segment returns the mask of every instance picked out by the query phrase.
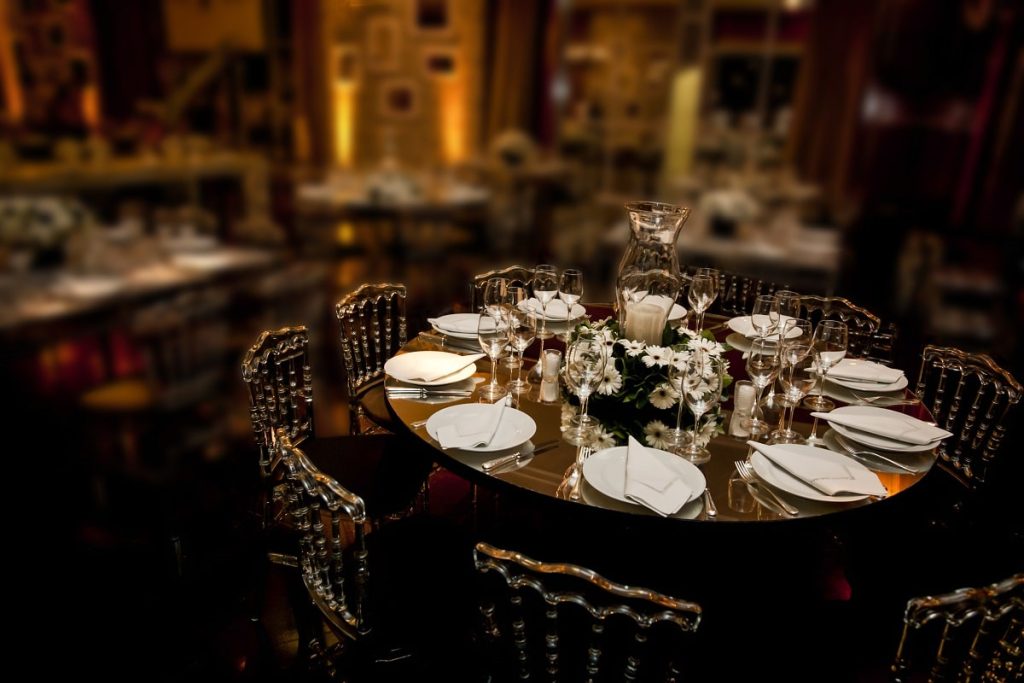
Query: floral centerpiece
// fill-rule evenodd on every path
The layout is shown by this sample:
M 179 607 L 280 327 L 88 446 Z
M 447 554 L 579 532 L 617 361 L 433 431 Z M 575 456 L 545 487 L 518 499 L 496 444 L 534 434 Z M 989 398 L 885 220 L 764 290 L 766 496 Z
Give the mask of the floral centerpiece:
M 601 321 L 577 325 L 572 335 L 572 341 L 582 334 L 593 334 L 604 340 L 606 362 L 604 375 L 596 391 L 589 399 L 588 413 L 602 424 L 595 435 L 596 445 L 601 448 L 625 444 L 629 435 L 655 448 L 669 447 L 668 432 L 675 427 L 680 396 L 669 380 L 669 366 L 683 363 L 694 354 L 699 353 L 721 358 L 728 348 L 706 331 L 700 335 L 684 327 L 674 328 L 666 324 L 660 346 L 625 338 L 614 318 L 607 318 Z M 697 440 L 702 447 L 722 429 L 723 418 L 717 406 L 713 412 L 702 417 L 702 425 Z M 578 410 L 578 398 L 567 393 L 562 415 L 563 429 Z M 724 359 L 726 373 L 723 379 L 723 392 L 734 380 L 728 373 L 728 361 Z M 692 415 L 684 408 L 684 429 L 693 425 Z

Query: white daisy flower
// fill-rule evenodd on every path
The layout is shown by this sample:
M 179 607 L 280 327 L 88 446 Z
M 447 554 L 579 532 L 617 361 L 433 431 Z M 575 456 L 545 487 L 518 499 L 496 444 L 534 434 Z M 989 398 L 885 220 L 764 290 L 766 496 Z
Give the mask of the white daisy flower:
M 565 431 L 568 427 L 572 418 L 578 413 L 576 407 L 564 401 L 561 406 L 561 414 L 560 427 L 562 431 Z
M 696 442 L 698 446 L 705 447 L 716 434 L 719 426 L 717 420 L 707 420 L 697 434 Z
M 597 388 L 598 393 L 604 395 L 611 395 L 619 391 L 622 387 L 622 379 L 621 374 L 617 369 L 614 362 L 605 366 L 605 372 Z
M 617 342 L 626 349 L 626 354 L 631 357 L 635 357 L 641 354 L 645 348 L 645 343 L 641 341 L 624 339 L 621 339 Z
M 647 346 L 642 361 L 648 367 L 652 367 L 656 366 L 662 367 L 666 366 L 672 362 L 673 353 L 671 349 L 667 347 L 653 346 Z
M 724 351 L 724 347 L 717 341 L 701 337 L 691 341 L 689 345 L 691 349 L 699 349 L 712 356 L 720 356 Z
M 686 350 L 674 351 L 671 365 L 680 370 L 685 369 L 686 364 L 692 356 L 693 352 L 687 349 Z
M 668 409 L 675 405 L 679 397 L 677 391 L 668 383 L 660 383 L 649 396 L 649 401 L 655 408 L 662 409 Z
M 645 441 L 651 447 L 662 449 L 667 448 L 670 444 L 669 433 L 669 429 L 665 424 L 657 420 L 653 420 L 644 427 Z
M 598 430 L 594 438 L 596 447 L 600 449 L 610 448 L 616 446 L 616 437 L 602 426 Z
M 695 330 L 692 330 L 685 326 L 681 326 L 676 328 L 677 332 L 677 337 L 682 340 L 684 339 L 691 340 L 697 338 L 698 336 Z

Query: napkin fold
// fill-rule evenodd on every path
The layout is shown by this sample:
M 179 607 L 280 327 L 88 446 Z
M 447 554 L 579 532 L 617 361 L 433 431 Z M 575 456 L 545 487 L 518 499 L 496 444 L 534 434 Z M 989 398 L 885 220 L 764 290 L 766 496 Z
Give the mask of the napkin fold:
M 789 449 L 784 445 L 770 445 L 748 440 L 747 444 L 759 452 L 774 465 L 830 497 L 841 494 L 856 494 L 880 496 L 887 496 L 887 491 L 875 474 L 865 469 L 857 469 L 851 470 L 841 464 Z
M 662 462 L 646 448 L 629 436 L 625 461 L 624 494 L 626 498 L 643 505 L 663 516 L 673 515 L 689 500 L 693 492 L 678 476 L 673 470 Z
M 428 382 L 436 382 L 456 373 L 469 366 L 485 356 L 483 353 L 467 355 L 448 354 L 444 357 L 435 355 L 428 360 L 424 359 L 423 366 L 410 372 L 409 377 L 398 377 L 398 379 Z
M 855 414 L 833 411 L 828 413 L 812 412 L 811 416 L 820 418 L 830 423 L 834 423 L 864 432 L 916 445 L 927 445 L 952 436 L 952 433 L 912 417 L 889 411 L 892 417 L 878 413 L 868 414 Z
M 890 384 L 899 380 L 905 374 L 901 370 L 890 368 L 872 361 L 857 359 L 848 359 L 844 359 L 830 369 L 828 373 L 829 377 L 850 380 Z
M 438 441 L 444 451 L 450 448 L 469 448 L 486 446 L 490 444 L 499 428 L 506 404 L 506 400 L 501 400 L 496 403 L 490 405 L 485 413 L 486 419 L 464 424 L 449 424 L 438 427 L 437 432 Z
M 480 317 L 478 314 L 471 317 L 460 318 L 455 320 L 442 320 L 438 318 L 427 318 L 428 322 L 443 331 L 455 332 L 465 334 L 476 334 L 478 330 Z M 494 329 L 494 320 L 488 316 L 484 322 L 485 329 Z

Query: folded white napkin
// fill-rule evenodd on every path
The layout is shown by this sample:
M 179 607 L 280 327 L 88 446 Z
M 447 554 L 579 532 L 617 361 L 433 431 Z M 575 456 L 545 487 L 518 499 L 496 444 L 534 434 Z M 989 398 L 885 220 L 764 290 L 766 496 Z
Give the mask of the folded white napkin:
M 567 315 L 567 306 L 565 302 L 560 299 L 555 299 L 548 303 L 544 313 L 545 317 L 549 319 L 557 319 L 564 320 Z M 531 298 L 526 301 L 525 305 L 529 310 L 538 314 L 542 312 L 542 307 L 540 301 L 535 298 Z M 582 306 L 578 304 L 574 304 L 572 310 L 574 319 L 585 312 Z
M 835 378 L 889 384 L 897 381 L 905 374 L 901 370 L 890 368 L 871 361 L 859 359 L 848 359 L 844 359 L 829 370 L 828 375 Z
M 628 441 L 627 452 L 625 461 L 624 492 L 625 497 L 645 506 L 663 516 L 674 514 L 690 499 L 692 492 L 676 473 L 630 436 Z
M 415 370 L 411 371 L 407 377 L 399 377 L 398 379 L 415 381 L 434 382 L 456 373 L 484 357 L 483 353 L 465 356 L 456 354 L 435 355 L 422 360 L 422 365 Z
M 876 475 L 865 469 L 860 468 L 850 469 L 840 464 L 812 456 L 802 452 L 789 449 L 784 445 L 769 445 L 754 441 L 747 441 L 748 445 L 755 449 L 776 466 L 827 495 L 856 494 L 886 496 L 887 492 Z
M 477 333 L 480 322 L 480 315 L 476 314 L 467 314 L 465 317 L 443 320 L 436 318 L 428 318 L 428 322 L 434 325 L 441 330 L 467 334 L 473 334 Z M 484 329 L 494 329 L 495 321 L 488 315 L 483 322 Z
M 738 319 L 738 326 L 746 338 L 751 339 L 756 339 L 761 337 L 753 325 L 752 316 L 743 316 Z M 780 316 L 776 330 L 772 333 L 765 336 L 765 340 L 778 341 L 782 329 L 787 321 L 792 320 L 791 316 Z M 801 335 L 803 331 L 790 331 L 786 333 L 789 340 Z
M 891 413 L 892 416 L 877 414 L 853 414 L 833 411 L 828 413 L 814 412 L 811 415 L 836 424 L 915 445 L 926 445 L 950 437 L 952 433 L 915 418 L 897 413 Z
M 506 400 L 501 400 L 496 403 L 486 407 L 485 417 L 472 423 L 443 425 L 437 428 L 438 441 L 443 449 L 483 447 L 490 444 L 499 428 L 506 404 Z

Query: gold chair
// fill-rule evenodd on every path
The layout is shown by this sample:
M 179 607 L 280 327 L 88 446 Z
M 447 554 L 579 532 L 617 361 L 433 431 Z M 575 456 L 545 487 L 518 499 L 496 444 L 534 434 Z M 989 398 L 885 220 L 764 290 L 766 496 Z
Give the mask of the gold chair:
M 328 473 L 367 500 L 374 518 L 409 510 L 431 465 L 426 461 L 421 462 L 406 453 L 397 439 L 389 435 L 316 437 L 312 376 L 309 354 L 309 337 L 306 327 L 301 326 L 263 332 L 246 354 L 242 364 L 242 376 L 249 390 L 251 420 L 259 455 L 260 472 L 264 479 L 269 477 L 277 447 L 274 434 L 283 428 L 293 444 L 304 444 Z
M 485 543 L 477 543 L 473 558 L 482 583 L 487 574 L 496 579 L 481 588 L 480 611 L 484 657 L 497 680 L 535 678 L 574 680 L 679 680 L 702 615 L 701 606 L 642 588 L 614 583 L 589 569 L 569 564 L 540 563 L 516 552 L 496 548 Z
M 914 391 L 929 408 L 936 423 L 955 435 L 939 444 L 937 448 L 939 463 L 962 483 L 972 489 L 980 488 L 985 484 L 994 465 L 1006 432 L 1007 417 L 1021 400 L 1022 386 L 1013 376 L 985 354 L 973 354 L 955 348 L 927 345 L 922 353 L 922 363 Z
M 897 331 L 894 324 L 883 325 L 879 317 L 866 309 L 856 305 L 847 299 L 839 297 L 804 295 L 801 299 L 801 304 L 806 313 L 806 317 L 815 325 L 822 319 L 838 319 L 848 326 L 848 352 L 851 357 L 865 358 L 888 365 L 893 364 Z
M 362 284 L 356 291 L 345 296 L 335 305 L 335 313 L 338 320 L 342 353 L 349 396 L 350 420 L 350 434 L 364 433 L 364 422 L 371 422 L 365 428 L 369 432 L 393 432 L 393 421 L 387 410 L 383 383 L 385 362 L 405 344 L 407 339 L 406 290 L 404 284 Z
M 346 673 L 368 673 L 401 667 L 404 660 L 416 660 L 415 672 L 423 673 L 453 662 L 453 654 L 468 643 L 471 606 L 460 599 L 460 588 L 472 577 L 460 567 L 468 567 L 469 543 L 448 526 L 422 523 L 424 519 L 406 518 L 372 532 L 364 500 L 319 469 L 305 451 L 294 444 L 286 427 L 277 428 L 275 435 L 272 477 L 284 485 L 275 487 L 275 502 L 298 536 L 298 565 L 307 593 L 337 642 L 329 648 L 322 632 L 313 632 L 312 641 L 304 644 L 311 658 L 332 674 L 339 657 L 345 657 Z
M 513 265 L 502 269 L 498 269 L 474 275 L 470 287 L 470 300 L 472 312 L 479 312 L 483 307 L 483 300 L 484 288 L 488 280 L 492 278 L 505 278 L 512 285 L 517 285 L 529 288 L 534 272 L 532 268 L 517 265 Z
M 987 683 L 998 683 L 1024 680 L 1024 574 L 1017 574 L 1002 581 L 983 588 L 965 588 L 943 595 L 914 598 L 908 602 L 905 613 L 903 631 L 891 670 L 896 683 L 915 681 L 983 681 Z

